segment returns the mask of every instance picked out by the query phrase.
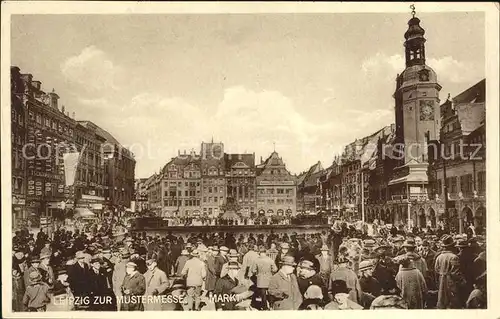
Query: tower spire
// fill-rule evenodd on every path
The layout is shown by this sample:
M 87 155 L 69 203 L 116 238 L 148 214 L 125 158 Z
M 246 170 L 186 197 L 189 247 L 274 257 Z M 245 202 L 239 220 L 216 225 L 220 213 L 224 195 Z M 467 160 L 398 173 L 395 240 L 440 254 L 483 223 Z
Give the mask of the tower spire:
M 410 5 L 410 6 L 412 17 L 413 18 L 415 17 L 416 13 L 415 9 L 415 5 L 413 4 Z

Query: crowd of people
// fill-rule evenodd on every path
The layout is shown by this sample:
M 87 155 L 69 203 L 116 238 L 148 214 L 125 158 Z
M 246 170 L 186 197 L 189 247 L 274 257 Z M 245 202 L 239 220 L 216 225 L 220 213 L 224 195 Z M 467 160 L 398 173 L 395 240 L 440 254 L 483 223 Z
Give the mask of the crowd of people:
M 13 239 L 12 276 L 12 311 L 58 311 L 81 310 L 91 311 L 206 310 L 275 310 L 362 309 L 394 308 L 405 309 L 449 309 L 486 308 L 486 259 L 485 238 L 472 232 L 465 234 L 450 234 L 442 229 L 438 231 L 414 229 L 410 232 L 387 226 L 372 227 L 370 233 L 364 225 L 358 228 L 338 220 L 328 232 L 300 234 L 280 232 L 244 234 L 230 233 L 193 233 L 185 237 L 169 233 L 163 237 L 149 235 L 144 232 L 127 234 L 123 239 L 114 238 L 111 232 L 92 235 L 58 228 L 50 239 L 43 231 L 35 236 L 27 230 L 16 231 Z

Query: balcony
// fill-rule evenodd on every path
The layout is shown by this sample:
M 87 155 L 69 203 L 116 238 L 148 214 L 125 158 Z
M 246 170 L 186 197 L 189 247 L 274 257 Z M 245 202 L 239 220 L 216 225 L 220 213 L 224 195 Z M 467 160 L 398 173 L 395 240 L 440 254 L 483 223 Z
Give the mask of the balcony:
M 392 195 L 391 200 L 387 201 L 390 203 L 401 202 L 408 203 L 406 202 L 417 201 L 427 201 L 429 198 L 427 193 L 410 193 L 409 195 L 407 194 Z

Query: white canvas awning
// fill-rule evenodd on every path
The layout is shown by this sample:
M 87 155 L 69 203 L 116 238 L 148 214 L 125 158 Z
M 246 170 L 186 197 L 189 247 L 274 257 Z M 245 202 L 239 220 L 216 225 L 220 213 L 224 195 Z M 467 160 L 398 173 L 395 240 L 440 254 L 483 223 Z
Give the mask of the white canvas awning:
M 82 218 L 89 217 L 94 217 L 95 215 L 90 209 L 86 208 L 76 208 L 75 211 L 74 217 L 78 217 Z

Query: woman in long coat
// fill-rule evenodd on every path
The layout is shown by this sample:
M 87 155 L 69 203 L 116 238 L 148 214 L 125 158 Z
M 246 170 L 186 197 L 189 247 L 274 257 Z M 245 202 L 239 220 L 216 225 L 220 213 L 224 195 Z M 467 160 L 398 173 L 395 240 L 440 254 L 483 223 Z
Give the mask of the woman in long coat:
M 408 309 L 424 309 L 424 303 L 427 292 L 427 288 L 425 280 L 421 272 L 417 269 L 411 265 L 410 257 L 405 257 L 401 262 L 402 267 L 400 269 L 395 279 L 398 287 L 401 291 L 401 295 L 408 305 Z
M 442 240 L 443 250 L 436 259 L 435 266 L 435 272 L 438 279 L 438 294 L 437 309 L 461 309 L 459 292 L 459 288 L 463 279 L 460 270 L 460 262 L 458 256 L 449 250 L 455 245 L 453 238 L 449 235 L 445 235 Z

